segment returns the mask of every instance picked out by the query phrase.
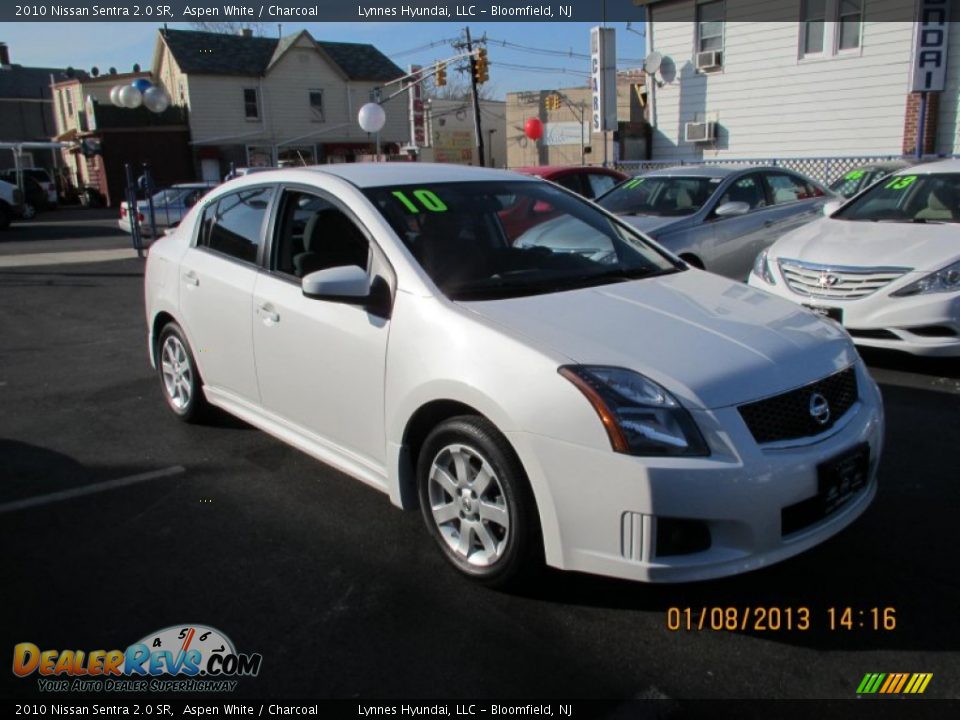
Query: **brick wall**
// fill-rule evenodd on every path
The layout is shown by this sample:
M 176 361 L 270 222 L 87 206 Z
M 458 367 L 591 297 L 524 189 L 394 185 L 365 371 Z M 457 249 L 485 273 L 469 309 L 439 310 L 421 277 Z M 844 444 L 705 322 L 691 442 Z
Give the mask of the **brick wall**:
M 902 149 L 904 155 L 916 155 L 918 135 L 918 128 L 920 120 L 921 93 L 911 93 L 907 96 Z M 937 121 L 940 93 L 930 92 L 927 96 L 927 106 L 923 134 L 923 144 L 922 151 L 923 155 L 936 153 Z

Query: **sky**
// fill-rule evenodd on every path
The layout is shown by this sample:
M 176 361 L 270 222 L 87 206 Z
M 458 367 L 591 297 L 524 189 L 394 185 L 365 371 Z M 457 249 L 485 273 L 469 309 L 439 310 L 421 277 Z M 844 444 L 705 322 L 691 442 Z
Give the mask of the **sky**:
M 471 23 L 471 33 L 475 39 L 487 35 L 491 96 L 502 100 L 507 92 L 575 87 L 586 84 L 589 68 L 589 29 L 594 23 L 501 23 Z M 128 73 L 135 62 L 149 70 L 159 24 L 109 22 L 56 23 L 0 23 L 0 40 L 10 47 L 11 62 L 27 66 L 91 68 L 96 65 L 103 73 L 111 66 Z M 373 44 L 404 70 L 411 63 L 427 65 L 456 53 L 448 42 L 462 35 L 463 23 L 283 23 L 282 34 L 289 35 L 306 27 L 316 39 L 368 43 Z M 616 31 L 618 67 L 624 69 L 641 66 L 645 46 L 640 11 L 637 20 L 628 30 L 626 23 L 609 23 Z M 263 35 L 277 35 L 277 25 L 265 25 Z M 169 23 L 170 28 L 191 29 L 189 23 Z

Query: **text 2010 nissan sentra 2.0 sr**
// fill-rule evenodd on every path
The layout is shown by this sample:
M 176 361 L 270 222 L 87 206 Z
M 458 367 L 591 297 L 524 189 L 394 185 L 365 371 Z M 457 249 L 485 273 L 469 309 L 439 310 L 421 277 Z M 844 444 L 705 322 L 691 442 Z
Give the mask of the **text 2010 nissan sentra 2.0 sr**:
M 860 515 L 874 498 L 883 427 L 881 398 L 846 334 L 834 324 L 764 292 L 689 267 L 610 214 L 553 184 L 494 170 L 422 164 L 358 164 L 262 173 L 225 184 L 202 199 L 174 233 L 152 246 L 145 276 L 150 350 L 168 405 L 181 419 L 194 421 L 215 405 L 382 491 L 399 507 L 421 509 L 427 528 L 452 566 L 483 583 L 503 585 L 544 561 L 554 567 L 646 581 L 686 581 L 744 572 L 795 555 L 834 535 Z M 518 203 L 549 210 L 542 224 L 512 224 L 510 209 Z

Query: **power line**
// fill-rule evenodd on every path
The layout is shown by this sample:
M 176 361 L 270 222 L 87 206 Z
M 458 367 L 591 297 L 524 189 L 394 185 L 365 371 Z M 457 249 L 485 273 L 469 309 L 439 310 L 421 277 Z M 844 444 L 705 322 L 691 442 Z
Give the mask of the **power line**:
M 557 73 L 575 75 L 583 77 L 590 77 L 589 72 L 557 67 L 534 66 L 508 63 L 497 61 L 495 63 L 491 63 L 491 67 L 501 67 L 505 68 L 532 72 L 549 73 Z
M 521 52 L 559 57 L 565 57 L 590 60 L 591 56 L 588 54 L 575 52 L 571 50 L 566 51 L 546 48 L 538 48 L 519 44 L 504 40 L 500 40 L 492 38 L 487 38 L 488 43 L 499 45 L 499 46 Z M 617 58 L 617 63 L 630 64 L 642 64 L 644 60 L 633 58 Z
M 453 42 L 456 38 L 447 38 L 443 39 L 437 40 L 430 43 L 406 50 L 399 51 L 388 56 L 392 58 L 397 58 L 421 52 L 435 47 Z

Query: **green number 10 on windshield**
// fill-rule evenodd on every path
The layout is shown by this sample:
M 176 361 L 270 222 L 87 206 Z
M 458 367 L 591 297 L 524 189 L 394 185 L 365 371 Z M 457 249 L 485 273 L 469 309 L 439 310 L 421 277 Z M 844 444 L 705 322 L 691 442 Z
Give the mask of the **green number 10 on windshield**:
M 909 176 L 897 177 L 890 181 L 885 187 L 887 189 L 901 190 L 907 188 L 917 180 L 917 176 L 915 175 Z
M 399 191 L 393 191 L 392 195 L 400 201 L 410 213 L 419 214 L 424 210 L 437 213 L 442 212 L 446 212 L 448 209 L 446 205 L 434 192 L 424 189 L 419 189 L 412 191 L 413 197 L 419 202 L 423 209 L 422 211 L 414 201 L 407 197 L 406 193 Z

